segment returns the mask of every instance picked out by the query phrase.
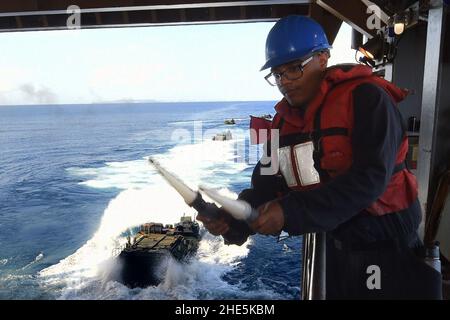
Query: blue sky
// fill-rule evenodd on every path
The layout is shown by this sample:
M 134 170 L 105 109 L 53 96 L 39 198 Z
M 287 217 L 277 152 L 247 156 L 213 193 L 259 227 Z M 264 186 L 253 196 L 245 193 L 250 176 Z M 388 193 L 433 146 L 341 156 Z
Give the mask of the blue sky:
M 263 78 L 267 72 L 258 72 L 264 61 L 265 39 L 273 23 L 251 23 L 203 25 L 59 31 L 0 33 L 0 105 L 24 104 L 77 103 L 96 103 L 100 102 L 152 100 L 165 101 L 220 101 L 243 100 L 276 100 L 280 98 L 278 90 L 268 85 Z M 354 52 L 350 48 L 351 28 L 344 24 L 335 42 L 330 63 L 354 62 Z

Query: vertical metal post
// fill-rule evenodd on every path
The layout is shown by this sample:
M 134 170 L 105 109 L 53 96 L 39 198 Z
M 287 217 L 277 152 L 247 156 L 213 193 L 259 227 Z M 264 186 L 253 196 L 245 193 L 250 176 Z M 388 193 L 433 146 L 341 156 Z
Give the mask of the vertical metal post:
M 432 152 L 435 133 L 438 99 L 439 81 L 441 61 L 442 41 L 442 30 L 444 18 L 444 10 L 442 1 L 435 1 L 435 6 L 429 10 L 427 32 L 424 75 L 422 99 L 421 124 L 419 142 L 418 166 L 417 175 L 419 187 L 419 199 L 421 204 L 423 215 L 422 223 L 418 231 L 423 239 L 424 233 L 424 226 L 428 203 L 427 202 L 429 191 L 429 186 L 432 170 Z
M 311 272 L 313 261 L 312 256 L 311 258 L 311 253 L 314 249 L 311 243 L 312 241 L 312 234 L 306 234 L 303 236 L 302 269 L 302 300 L 311 300 L 310 297 L 311 288 L 310 290 L 311 280 Z
M 326 233 L 310 233 L 303 236 L 303 253 L 302 260 L 303 258 L 302 295 L 302 300 L 326 300 Z

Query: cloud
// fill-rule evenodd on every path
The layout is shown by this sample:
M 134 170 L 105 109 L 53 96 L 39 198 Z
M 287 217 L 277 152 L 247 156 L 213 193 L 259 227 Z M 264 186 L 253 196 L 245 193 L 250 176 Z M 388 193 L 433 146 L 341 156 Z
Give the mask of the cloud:
M 40 88 L 36 88 L 33 84 L 29 83 L 19 85 L 19 91 L 23 97 L 25 102 L 32 102 L 38 104 L 53 104 L 57 102 L 57 95 L 48 88 L 44 86 L 40 86 Z
M 9 90 L 4 91 L 0 91 L 0 105 L 23 105 L 46 104 L 53 104 L 58 103 L 58 96 L 50 89 L 46 87 L 41 85 L 37 86 L 31 83 L 24 83 Z

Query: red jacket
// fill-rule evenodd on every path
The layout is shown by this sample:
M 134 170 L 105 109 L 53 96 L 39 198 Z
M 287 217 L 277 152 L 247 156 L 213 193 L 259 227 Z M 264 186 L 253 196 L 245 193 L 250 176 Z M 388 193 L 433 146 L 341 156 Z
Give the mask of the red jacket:
M 318 94 L 308 106 L 304 115 L 289 105 L 285 99 L 281 100 L 275 107 L 277 113 L 272 123 L 272 129 L 280 129 L 280 146 L 279 150 L 280 170 L 290 188 L 294 190 L 306 190 L 318 187 L 322 183 L 343 173 L 352 166 L 352 150 L 351 137 L 353 126 L 353 105 L 352 90 L 362 83 L 372 83 L 384 89 L 396 104 L 406 97 L 406 92 L 387 81 L 372 74 L 371 68 L 361 65 L 355 65 L 344 72 L 345 67 L 336 66 L 328 69 Z M 408 148 L 408 143 L 406 135 L 397 152 L 396 159 L 396 167 L 390 181 L 382 195 L 366 210 L 375 215 L 382 215 L 392 212 L 396 212 L 408 208 L 417 197 L 418 192 L 416 179 L 406 168 L 404 164 Z M 308 166 L 308 159 L 304 156 L 311 150 L 314 161 L 309 161 L 313 165 Z

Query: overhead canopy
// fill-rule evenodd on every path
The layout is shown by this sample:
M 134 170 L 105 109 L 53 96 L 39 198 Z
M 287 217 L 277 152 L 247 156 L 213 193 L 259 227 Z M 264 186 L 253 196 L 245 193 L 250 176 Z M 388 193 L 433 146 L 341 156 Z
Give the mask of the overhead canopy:
M 173 25 L 246 22 L 273 21 L 290 14 L 308 15 L 314 18 L 324 26 L 330 42 L 334 41 L 342 21 L 349 23 L 353 28 L 371 38 L 376 32 L 367 28 L 367 19 L 372 14 L 367 8 L 376 3 L 381 9 L 382 22 L 386 23 L 387 15 L 403 9 L 412 4 L 415 0 L 273 0 L 256 0 L 246 1 L 224 0 L 19 0 L 17 1 L 0 1 L 0 32 L 68 29 L 68 19 L 75 12 L 67 9 L 75 4 L 80 10 L 80 27 L 84 29 L 89 28 L 106 28 L 117 27 Z
M 68 16 L 67 9 L 74 4 L 81 9 L 81 20 L 82 28 L 127 26 L 134 25 L 196 24 L 203 23 L 213 23 L 251 21 L 270 21 L 289 14 L 297 14 L 308 15 L 310 0 L 282 0 L 240 1 L 224 0 L 218 1 L 208 0 L 64 0 L 24 0 L 20 1 L 0 1 L 0 29 L 7 31 L 54 29 L 65 29 Z

